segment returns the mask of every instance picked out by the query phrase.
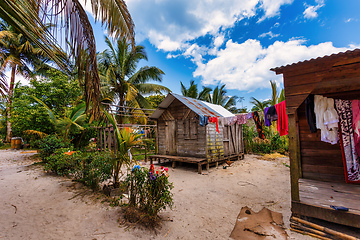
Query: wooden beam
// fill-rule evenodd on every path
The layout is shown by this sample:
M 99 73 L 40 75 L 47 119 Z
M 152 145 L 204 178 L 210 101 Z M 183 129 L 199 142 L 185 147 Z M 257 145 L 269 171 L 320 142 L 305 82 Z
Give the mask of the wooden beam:
M 291 185 L 291 197 L 292 201 L 300 201 L 299 192 L 299 184 L 298 182 L 300 174 L 300 159 L 299 138 L 298 131 L 297 118 L 297 114 L 296 112 L 293 114 L 289 114 L 288 116 L 289 134 L 289 153 L 290 163 Z
M 188 109 L 185 113 L 182 119 L 183 120 L 185 120 L 189 115 L 191 111 L 191 109 Z
M 360 215 L 358 214 L 353 213 L 350 211 L 338 211 L 333 209 L 320 206 L 317 206 L 300 202 L 292 201 L 292 207 L 291 209 L 293 214 L 298 214 L 302 216 L 312 217 L 315 218 L 335 223 L 353 227 L 360 228 Z

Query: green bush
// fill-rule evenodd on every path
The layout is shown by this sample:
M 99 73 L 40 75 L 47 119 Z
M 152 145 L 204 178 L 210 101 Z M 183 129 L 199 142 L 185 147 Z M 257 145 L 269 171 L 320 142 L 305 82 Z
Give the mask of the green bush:
M 279 136 L 279 133 L 277 132 L 274 133 L 269 127 L 264 127 L 264 132 L 267 139 L 262 140 L 257 137 L 256 127 L 250 127 L 244 124 L 243 128 L 243 132 L 244 142 L 245 153 L 261 153 L 266 154 L 274 152 L 278 152 L 284 155 L 288 150 L 288 136 Z
M 75 153 L 70 156 L 65 154 L 65 152 L 67 152 L 71 149 L 67 148 L 59 148 L 61 149 L 56 149 L 54 153 L 47 157 L 45 159 L 46 165 L 45 163 L 44 169 L 47 171 L 51 171 L 57 174 L 57 175 L 64 176 L 68 175 L 73 172 L 73 170 L 77 168 L 78 164 L 78 155 L 79 154 Z
M 44 159 L 46 163 L 44 167 L 45 171 L 51 171 L 57 174 L 62 176 L 73 175 L 77 181 L 81 182 L 95 190 L 99 190 L 99 184 L 111 178 L 112 170 L 112 158 L 110 153 L 87 153 L 75 152 L 70 155 L 64 154 L 72 149 L 69 148 L 62 148 L 55 150 L 55 152 L 49 156 Z
M 165 209 L 168 207 L 172 208 L 173 203 L 172 194 L 170 190 L 173 188 L 173 184 L 168 181 L 167 173 L 165 170 L 161 173 L 162 172 L 155 172 L 145 168 L 140 168 L 139 166 L 135 166 L 131 172 L 131 173 L 127 175 L 125 182 L 127 183 L 129 194 L 129 207 L 134 207 L 139 209 L 143 212 L 146 213 L 149 218 L 155 221 L 159 212 L 160 211 Z
M 39 147 L 40 155 L 41 159 L 45 162 L 46 162 L 46 158 L 50 156 L 52 154 L 58 149 L 70 147 L 70 143 L 68 142 L 66 142 L 55 135 L 50 135 L 42 139 L 37 143 Z
M 78 162 L 77 167 L 73 172 L 76 179 L 81 182 L 95 190 L 99 190 L 99 184 L 111 178 L 112 170 L 112 164 L 111 160 L 112 157 L 110 153 L 105 153 L 101 152 L 101 153 L 95 152 L 97 153 L 89 153 L 80 155 L 76 162 Z

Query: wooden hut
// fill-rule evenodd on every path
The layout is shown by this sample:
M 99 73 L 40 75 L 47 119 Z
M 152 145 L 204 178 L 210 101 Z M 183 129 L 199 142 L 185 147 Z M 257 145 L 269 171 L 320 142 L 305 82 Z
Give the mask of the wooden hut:
M 272 69 L 277 74 L 283 74 L 286 106 L 288 117 L 290 143 L 289 148 L 290 159 L 292 215 L 313 217 L 331 222 L 360 228 L 360 186 L 355 184 L 346 184 L 340 143 L 333 145 L 321 141 L 321 133 L 319 129 L 315 134 L 310 132 L 306 117 L 304 100 L 311 94 L 320 95 L 337 99 L 349 100 L 360 99 L 360 49 L 314 59 Z M 349 211 L 334 210 L 330 205 L 348 207 Z
M 221 122 L 221 118 L 225 117 L 236 116 L 221 106 L 186 97 L 172 93 L 170 93 L 163 101 L 153 113 L 150 118 L 157 120 L 157 147 L 158 151 L 157 155 L 150 156 L 151 163 L 153 159 L 158 160 L 164 159 L 171 160 L 174 166 L 176 162 L 186 162 L 198 164 L 198 172 L 201 173 L 203 164 L 209 167 L 213 162 L 216 166 L 220 161 L 242 159 L 244 155 L 242 125 L 235 124 L 231 126 L 222 126 Z M 219 119 L 219 134 L 216 130 L 216 126 L 213 122 L 203 127 L 199 125 L 199 116 L 216 117 Z

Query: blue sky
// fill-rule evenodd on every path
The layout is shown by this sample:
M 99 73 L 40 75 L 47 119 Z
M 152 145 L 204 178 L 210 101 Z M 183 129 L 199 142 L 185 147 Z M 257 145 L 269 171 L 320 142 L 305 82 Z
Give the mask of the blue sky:
M 203 85 L 214 88 L 218 85 L 225 84 L 229 95 L 244 97 L 244 103 L 238 103 L 239 107 L 243 106 L 251 110 L 250 98 L 254 97 L 260 100 L 265 100 L 269 98 L 271 93 L 269 80 L 275 80 L 279 87 L 283 88 L 282 75 L 278 76 L 268 69 L 296 62 L 340 52 L 360 47 L 360 0 L 308 0 L 304 1 L 292 0 L 181 0 L 126 0 L 130 12 L 135 23 L 136 37 L 136 43 L 145 46 L 149 61 L 141 64 L 152 66 L 157 66 L 165 72 L 162 83 L 176 93 L 181 93 L 180 80 L 188 87 L 190 80 L 195 80 L 201 90 Z M 104 37 L 105 30 L 98 24 L 93 24 L 97 43 L 97 51 L 105 50 Z

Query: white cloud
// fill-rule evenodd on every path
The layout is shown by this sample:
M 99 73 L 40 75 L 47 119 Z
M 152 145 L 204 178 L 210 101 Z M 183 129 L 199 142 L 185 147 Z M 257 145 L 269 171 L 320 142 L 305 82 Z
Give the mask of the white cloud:
M 226 48 L 218 51 L 215 58 L 206 62 L 200 60 L 196 62 L 197 68 L 193 75 L 202 79 L 202 84 L 207 85 L 217 85 L 218 83 L 225 84 L 228 89 L 233 89 L 251 91 L 261 88 L 269 88 L 269 80 L 272 79 L 282 83 L 282 76 L 276 75 L 269 69 L 317 57 L 348 50 L 348 48 L 335 48 L 331 42 L 327 42 L 316 45 L 306 46 L 304 40 L 296 39 L 285 42 L 277 41 L 265 49 L 258 40 L 250 39 L 245 42 L 240 44 L 233 42 L 230 39 L 226 44 Z
M 324 1 L 322 0 L 318 0 L 316 1 L 317 5 L 313 6 L 314 5 L 309 5 L 305 4 L 306 9 L 305 10 L 303 13 L 305 18 L 309 19 L 314 18 L 316 18 L 318 15 L 317 11 L 319 11 L 317 10 L 324 6 Z
M 288 4 L 290 4 L 294 1 L 292 0 L 262 0 L 261 3 L 261 8 L 264 10 L 265 14 L 262 18 L 259 19 L 259 22 L 262 21 L 267 18 L 273 17 L 279 14 L 280 7 L 283 5 Z
M 268 31 L 270 32 L 260 34 L 259 37 L 262 38 L 269 37 L 271 39 L 275 37 L 277 37 L 281 35 L 279 34 L 275 34 L 271 31 Z
M 263 19 L 273 17 L 279 14 L 279 10 L 282 5 L 291 3 L 294 0 L 216 0 L 200 0 L 196 1 L 190 0 L 132 0 L 127 2 L 128 7 L 136 26 L 136 33 L 137 41 L 140 42 L 146 38 L 159 49 L 166 51 L 171 51 L 180 50 L 185 51 L 189 42 L 207 34 L 214 37 L 214 45 L 220 47 L 225 39 L 219 38 L 219 33 L 233 26 L 237 22 L 245 18 L 249 18 L 255 16 L 256 12 L 260 9 L 264 12 Z

